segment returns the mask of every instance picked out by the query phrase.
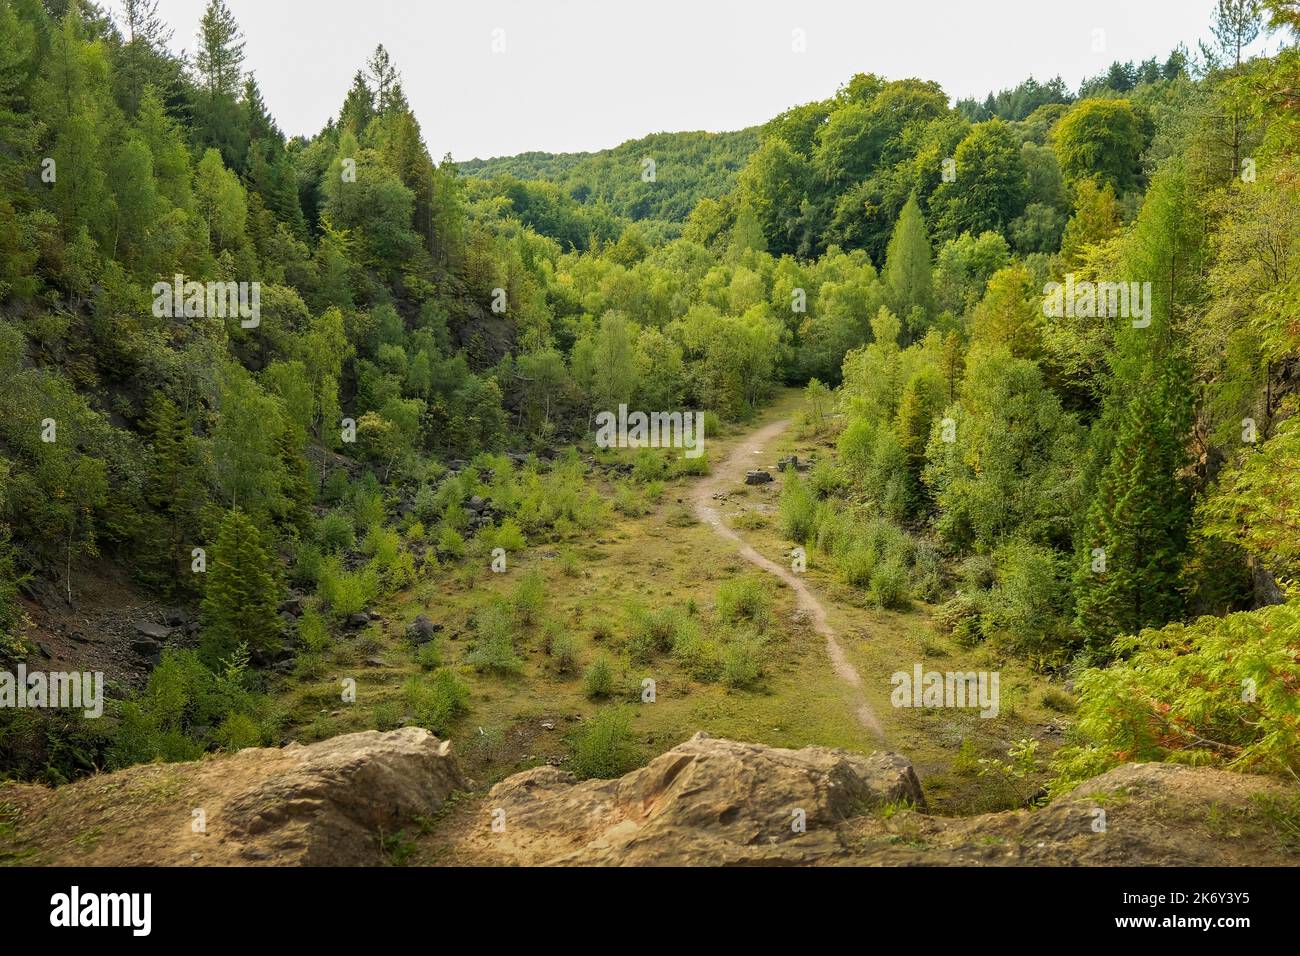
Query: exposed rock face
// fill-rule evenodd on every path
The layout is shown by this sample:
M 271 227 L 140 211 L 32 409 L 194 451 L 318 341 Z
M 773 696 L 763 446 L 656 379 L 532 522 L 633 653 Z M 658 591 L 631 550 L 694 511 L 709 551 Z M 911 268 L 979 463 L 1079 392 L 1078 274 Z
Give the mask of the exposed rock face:
M 384 861 L 380 837 L 404 831 L 422 846 L 412 861 L 480 865 L 955 865 L 978 866 L 1124 865 L 1297 865 L 1293 835 L 1300 791 L 1278 780 L 1218 770 L 1163 764 L 1128 764 L 1096 777 L 1043 808 L 952 818 L 925 814 L 921 788 L 908 761 L 892 753 L 859 754 L 819 747 L 788 750 L 697 735 L 620 779 L 581 781 L 554 767 L 538 767 L 509 777 L 488 791 L 463 800 L 428 835 L 412 824 L 431 817 L 455 789 L 469 789 L 446 743 L 417 727 L 388 732 L 355 733 L 308 746 L 255 749 L 191 763 L 141 766 L 52 789 L 30 785 L 0 785 L 0 803 L 9 826 L 0 830 L 0 861 L 68 865 L 375 865 Z
M 387 733 L 372 731 L 345 735 L 307 746 L 293 744 L 281 749 L 248 749 L 229 756 L 189 763 L 150 765 L 88 778 L 54 790 L 27 785 L 0 791 L 22 810 L 17 835 L 39 854 L 33 862 L 130 865 L 363 865 L 381 863 L 380 833 L 390 835 L 435 812 L 453 790 L 469 787 L 450 752 L 450 745 L 420 728 L 409 727 Z M 97 839 L 76 847 L 70 842 L 79 832 L 100 831 Z
M 481 850 L 496 862 L 526 864 L 640 865 L 645 864 L 704 865 L 747 863 L 810 863 L 844 850 L 836 828 L 849 818 L 881 804 L 906 800 L 924 806 L 924 798 L 910 763 L 894 754 L 878 753 L 867 756 L 819 747 L 789 750 L 711 738 L 701 733 L 620 779 L 577 782 L 571 774 L 552 768 L 537 768 L 511 777 L 491 789 L 487 807 L 504 811 L 504 830 L 478 835 Z

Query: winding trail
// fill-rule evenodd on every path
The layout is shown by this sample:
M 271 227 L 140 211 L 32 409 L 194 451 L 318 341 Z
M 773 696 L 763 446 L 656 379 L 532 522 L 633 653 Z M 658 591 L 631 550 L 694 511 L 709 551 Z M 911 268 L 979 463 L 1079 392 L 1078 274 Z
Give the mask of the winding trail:
M 801 578 L 790 569 L 770 560 L 748 544 L 738 532 L 724 523 L 713 496 L 732 489 L 761 458 L 766 450 L 791 424 L 788 418 L 767 424 L 735 443 L 722 460 L 713 463 L 710 474 L 695 485 L 692 492 L 692 502 L 696 516 L 723 538 L 736 544 L 743 558 L 787 584 L 795 593 L 799 607 L 809 615 L 817 632 L 825 638 L 827 653 L 836 674 L 853 692 L 855 714 L 860 724 L 883 743 L 884 729 L 863 694 L 861 676 L 847 658 L 829 622 L 826 609 Z

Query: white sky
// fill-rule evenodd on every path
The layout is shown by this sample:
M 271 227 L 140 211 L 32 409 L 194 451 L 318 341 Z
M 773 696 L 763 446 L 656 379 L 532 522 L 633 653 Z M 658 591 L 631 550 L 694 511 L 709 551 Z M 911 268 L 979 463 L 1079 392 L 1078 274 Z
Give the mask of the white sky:
M 381 41 L 392 55 L 435 160 L 450 151 L 457 160 L 539 150 L 554 152 L 601 149 L 656 131 L 739 129 L 760 123 L 790 106 L 827 96 L 856 72 L 937 80 L 953 99 L 1012 87 L 1031 74 L 1042 81 L 1060 74 L 1071 88 L 1117 60 L 1163 59 L 1178 43 L 1207 38 L 1212 0 L 719 0 L 249 0 L 226 0 L 246 36 L 246 68 L 255 72 L 269 108 L 287 134 L 314 134 L 339 109 L 355 71 Z M 162 0 L 160 11 L 175 30 L 174 47 L 190 49 L 206 0 Z M 803 29 L 808 51 L 792 52 L 792 34 Z M 494 30 L 504 30 L 505 53 L 492 52 Z M 1104 31 L 1105 51 L 1093 52 L 1096 30 Z

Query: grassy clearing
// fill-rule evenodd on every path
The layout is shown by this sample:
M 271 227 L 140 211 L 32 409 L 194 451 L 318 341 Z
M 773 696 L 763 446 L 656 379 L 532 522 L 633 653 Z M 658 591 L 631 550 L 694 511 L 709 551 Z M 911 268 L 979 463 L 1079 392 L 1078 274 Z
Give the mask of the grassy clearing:
M 702 730 L 715 735 L 793 748 L 814 744 L 870 752 L 877 744 L 853 717 L 850 694 L 832 672 L 823 641 L 801 617 L 789 589 L 739 558 L 734 546 L 694 519 L 689 506 L 690 476 L 655 475 L 636 507 L 617 509 L 599 534 L 513 553 L 506 573 L 493 573 L 485 562 L 444 568 L 378 605 L 383 620 L 333 642 L 313 672 L 284 681 L 278 693 L 294 738 L 312 740 L 357 730 L 421 723 L 451 738 L 472 777 L 484 784 L 547 761 L 571 768 L 640 763 Z M 1004 758 L 1016 739 L 1037 735 L 1061 713 L 1043 704 L 1052 687 L 1012 661 L 996 659 L 987 648 L 964 648 L 934 630 L 924 603 L 901 612 L 875 609 L 864 594 L 832 577 L 811 555 L 807 575 L 864 682 L 864 692 L 885 726 L 889 746 L 913 760 L 933 806 L 948 812 L 988 811 L 1017 801 L 978 772 L 979 759 Z M 890 706 L 890 675 L 916 663 L 938 670 L 1001 670 L 1003 704 L 999 717 L 984 721 L 971 711 L 896 709 Z M 738 487 L 719 506 L 725 518 L 760 552 L 783 563 L 790 548 L 775 519 L 781 481 L 769 486 Z M 771 465 L 784 453 L 830 455 L 827 447 L 791 438 L 755 457 L 753 468 Z M 421 612 L 443 626 L 435 641 L 417 652 L 405 639 L 406 625 Z M 793 415 L 801 399 L 789 392 L 767 410 L 757 425 Z M 712 439 L 708 456 L 718 462 L 740 435 Z M 356 703 L 340 702 L 343 679 L 356 681 Z M 602 490 L 612 495 L 628 481 L 616 475 Z M 605 671 L 593 688 L 592 668 Z

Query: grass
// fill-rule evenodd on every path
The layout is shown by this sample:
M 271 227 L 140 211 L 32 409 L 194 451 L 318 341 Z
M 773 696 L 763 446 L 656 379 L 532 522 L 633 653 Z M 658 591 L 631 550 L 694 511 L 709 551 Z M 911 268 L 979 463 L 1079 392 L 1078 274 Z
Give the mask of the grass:
M 430 673 L 404 638 L 407 623 L 421 612 L 444 626 L 437 639 L 439 666 L 465 686 L 464 710 L 434 722 L 455 747 L 469 775 L 484 784 L 547 760 L 571 769 L 576 741 L 565 731 L 615 704 L 626 707 L 629 734 L 642 758 L 665 751 L 701 729 L 713 735 L 792 749 L 815 744 L 869 753 L 879 745 L 854 717 L 851 693 L 831 671 L 824 638 L 796 618 L 795 594 L 739 557 L 734 546 L 696 520 L 688 502 L 692 478 L 663 477 L 663 493 L 644 516 L 614 514 L 598 532 L 536 545 L 513 557 L 506 574 L 470 573 L 455 562 L 374 605 L 384 622 L 369 628 L 367 645 L 351 631 L 335 637 L 308 679 L 282 678 L 276 690 L 290 736 L 329 735 L 396 725 L 416 717 L 405 690 L 411 678 Z M 998 756 L 1001 741 L 1020 738 L 1061 715 L 1041 702 L 1050 685 L 1007 661 L 988 661 L 983 648 L 951 648 L 937 670 L 1001 669 L 1004 700 L 1014 696 L 1017 705 L 990 722 L 966 712 L 896 710 L 889 705 L 889 675 L 938 656 L 951 643 L 931 625 L 929 607 L 918 603 L 905 612 L 879 609 L 812 560 L 804 577 L 828 607 L 840 642 L 864 681 L 863 692 L 885 727 L 889 747 L 914 761 L 932 807 L 948 813 L 979 809 L 980 780 L 953 771 L 966 739 L 981 757 Z M 785 567 L 790 546 L 775 522 L 746 519 L 745 514 L 775 515 L 780 492 L 779 481 L 735 495 L 727 508 L 757 551 Z M 475 670 L 475 648 L 482 645 L 485 608 L 499 608 L 487 629 L 509 632 L 509 667 Z M 772 449 L 760 459 L 767 465 L 783 454 L 830 456 L 828 446 L 790 441 Z M 764 645 L 731 652 L 732 687 L 723 682 L 723 670 L 737 630 L 763 633 Z M 786 394 L 754 424 L 793 414 L 798 398 Z M 346 676 L 357 681 L 357 704 L 339 704 L 339 681 Z M 709 458 L 721 462 L 735 435 L 710 440 Z M 588 697 L 588 673 L 603 660 L 600 693 Z M 640 703 L 641 681 L 650 676 L 656 683 L 655 703 Z M 631 656 L 639 628 L 648 651 L 640 661 Z M 385 660 L 385 667 L 364 666 L 372 654 Z M 544 722 L 558 725 L 553 733 L 540 730 Z

